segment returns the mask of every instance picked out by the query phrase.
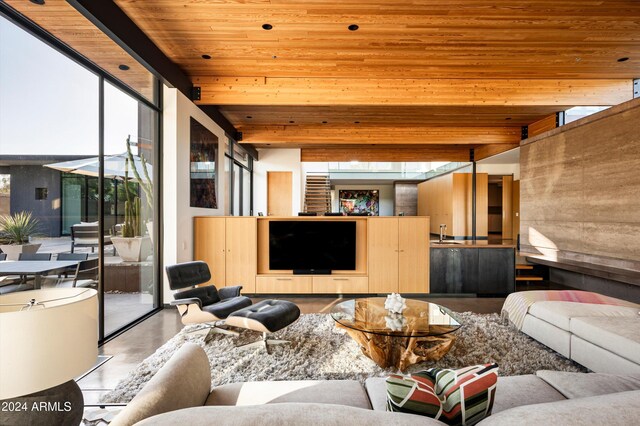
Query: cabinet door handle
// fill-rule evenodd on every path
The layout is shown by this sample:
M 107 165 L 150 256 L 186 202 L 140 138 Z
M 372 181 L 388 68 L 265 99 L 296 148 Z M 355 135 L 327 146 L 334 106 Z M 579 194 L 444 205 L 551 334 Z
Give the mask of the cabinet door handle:
M 290 281 L 293 279 L 289 278 L 276 278 L 277 281 Z
M 333 278 L 334 281 L 347 281 L 350 279 L 346 278 Z

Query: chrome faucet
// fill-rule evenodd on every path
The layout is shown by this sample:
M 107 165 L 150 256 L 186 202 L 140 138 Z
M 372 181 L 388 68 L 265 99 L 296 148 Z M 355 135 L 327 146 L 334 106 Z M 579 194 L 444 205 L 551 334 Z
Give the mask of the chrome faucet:
M 440 229 L 439 242 L 442 243 L 446 237 L 446 228 L 447 228 L 446 224 L 440 224 Z

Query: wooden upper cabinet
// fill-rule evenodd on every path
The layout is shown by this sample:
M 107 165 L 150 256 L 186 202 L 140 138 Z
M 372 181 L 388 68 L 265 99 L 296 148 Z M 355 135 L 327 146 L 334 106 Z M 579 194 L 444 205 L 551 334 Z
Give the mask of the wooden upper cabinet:
M 237 217 L 226 219 L 226 275 L 225 286 L 232 286 L 243 285 L 243 293 L 255 293 L 255 282 L 257 270 L 257 226 L 256 219 L 252 217 Z
M 422 217 L 406 217 L 399 220 L 399 252 L 398 261 L 399 269 L 398 271 L 399 293 L 429 293 L 429 239 L 430 235 L 429 224 L 429 219 Z
M 391 217 L 389 218 L 370 218 L 368 222 L 368 261 L 369 293 L 383 293 L 398 292 L 398 236 L 399 238 L 398 218 Z
M 221 287 L 225 287 L 225 278 L 226 260 L 225 225 L 226 219 L 223 217 L 209 217 L 205 218 L 194 218 L 194 260 L 201 260 L 207 263 L 211 273 L 212 279 L 207 283 L 202 285 L 208 285 L 212 284 Z

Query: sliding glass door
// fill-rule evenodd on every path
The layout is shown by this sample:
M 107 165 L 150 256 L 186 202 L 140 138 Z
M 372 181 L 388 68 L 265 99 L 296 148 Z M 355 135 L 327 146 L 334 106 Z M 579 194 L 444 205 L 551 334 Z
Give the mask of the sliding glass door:
M 30 214 L 39 229 L 31 241 L 39 245 L 38 253 L 51 253 L 52 260 L 70 253 L 99 263 L 99 273 L 86 284 L 98 289 L 100 300 L 100 340 L 104 341 L 160 308 L 160 242 L 158 238 L 160 155 L 160 85 L 150 73 L 139 76 L 147 90 L 135 91 L 57 41 L 20 16 L 2 8 L 0 12 L 0 168 L 0 214 Z M 45 286 L 72 286 L 73 280 L 49 278 Z M 82 228 L 84 240 L 79 239 L 74 231 Z M 38 58 L 38 67 L 33 68 L 33 58 Z

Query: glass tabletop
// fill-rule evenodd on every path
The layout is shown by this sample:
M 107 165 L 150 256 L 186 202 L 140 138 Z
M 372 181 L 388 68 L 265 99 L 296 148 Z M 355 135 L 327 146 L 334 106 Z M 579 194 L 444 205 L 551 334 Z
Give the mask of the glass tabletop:
M 405 337 L 420 337 L 444 335 L 460 328 L 462 324 L 452 311 L 437 304 L 416 300 L 406 299 L 407 308 L 400 314 L 395 314 L 388 311 L 384 306 L 386 298 L 381 297 L 348 300 L 334 305 L 331 311 L 332 318 L 342 326 L 368 333 L 390 336 Z

